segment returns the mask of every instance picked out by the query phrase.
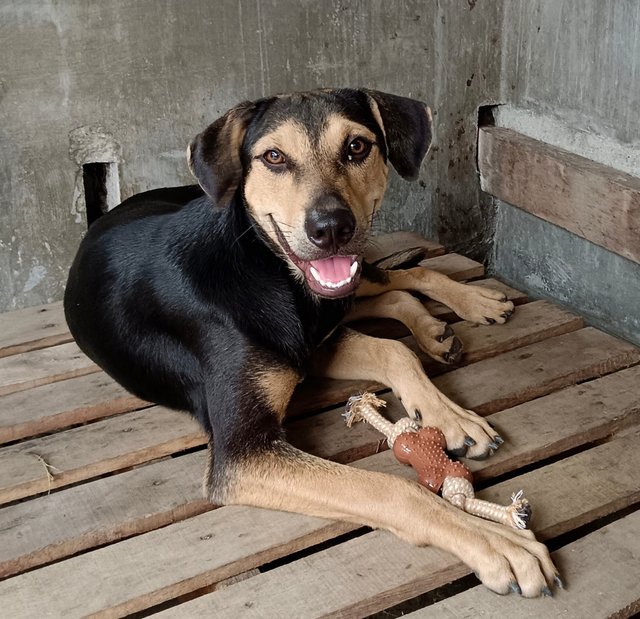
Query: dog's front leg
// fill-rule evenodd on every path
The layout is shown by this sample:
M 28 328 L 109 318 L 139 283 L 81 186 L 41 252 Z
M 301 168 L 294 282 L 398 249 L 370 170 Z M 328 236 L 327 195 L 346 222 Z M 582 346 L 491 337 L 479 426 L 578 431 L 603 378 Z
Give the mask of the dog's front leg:
M 534 597 L 549 591 L 557 573 L 545 546 L 536 541 L 531 531 L 519 531 L 476 518 L 450 505 L 414 482 L 391 475 L 363 470 L 322 460 L 299 451 L 282 441 L 270 443 L 268 448 L 247 453 L 236 461 L 227 463 L 228 489 L 225 503 L 241 504 L 288 511 L 386 529 L 416 546 L 432 545 L 449 551 L 469 566 L 486 586 L 502 595 L 520 589 L 525 596 Z
M 416 483 L 396 476 L 359 469 L 323 460 L 297 450 L 285 441 L 281 427 L 282 417 L 298 377 L 291 369 L 261 363 L 258 368 L 239 374 L 236 385 L 231 382 L 208 385 L 207 404 L 212 425 L 214 457 L 207 483 L 208 497 L 220 504 L 240 504 L 287 511 L 385 529 L 416 545 L 433 545 L 453 553 L 470 567 L 488 587 L 499 593 L 521 590 L 525 596 L 537 596 L 546 591 L 556 577 L 556 571 L 545 546 L 537 542 L 530 532 L 514 530 L 478 519 L 448 504 Z
M 433 317 L 422 303 L 407 291 L 393 290 L 375 296 L 356 299 L 355 305 L 343 322 L 348 322 L 365 318 L 390 318 L 402 322 L 412 333 L 421 349 L 437 361 L 448 364 L 458 362 L 462 354 L 462 344 L 448 324 Z
M 409 415 L 426 426 L 437 426 L 446 436 L 448 448 L 453 454 L 477 458 L 488 457 L 503 441 L 485 420 L 473 412 L 460 407 L 439 391 L 426 375 L 418 358 L 401 342 L 368 336 L 346 328 L 342 326 L 314 355 L 312 371 L 315 375 L 341 379 L 355 379 L 374 380 L 390 387 L 401 400 Z
M 415 267 L 410 269 L 381 271 L 375 282 L 364 278 L 357 291 L 358 297 L 367 297 L 395 290 L 412 290 L 423 294 L 450 307 L 462 319 L 485 325 L 506 322 L 514 310 L 514 306 L 502 292 L 479 286 L 472 286 L 455 281 L 445 275 L 424 267 Z

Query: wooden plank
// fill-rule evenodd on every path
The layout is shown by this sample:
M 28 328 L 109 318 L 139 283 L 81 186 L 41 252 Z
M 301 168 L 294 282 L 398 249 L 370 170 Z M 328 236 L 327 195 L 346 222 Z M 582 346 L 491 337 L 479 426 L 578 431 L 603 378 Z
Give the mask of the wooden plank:
M 0 314 L 0 358 L 11 355 L 69 342 L 72 338 L 65 321 L 62 301 L 55 303 L 26 308 Z
M 625 173 L 523 135 L 513 130 L 497 127 L 484 127 L 479 129 L 478 157 L 482 189 L 498 198 L 570 231 L 594 243 L 636 262 L 640 262 L 640 179 Z
M 590 327 L 573 333 L 557 336 L 501 355 L 494 361 L 484 360 L 431 379 L 437 387 L 452 398 L 464 386 L 465 399 L 458 403 L 481 414 L 486 414 L 509 407 L 580 381 L 597 377 L 640 362 L 640 350 L 630 344 Z M 314 380 L 305 381 L 297 390 L 295 407 L 291 411 L 292 417 L 312 408 L 326 408 L 337 402 L 344 402 L 354 393 L 361 391 L 382 391 L 384 386 L 374 381 L 356 380 L 336 380 L 326 379 L 319 390 L 320 381 Z M 447 366 L 428 365 L 428 372 L 432 377 Z M 473 353 L 473 349 L 467 345 L 467 353 Z M 508 323 L 499 328 L 508 328 Z
M 186 414 L 159 407 L 154 407 L 28 441 L 5 447 L 0 451 L 0 503 L 5 503 L 64 486 L 109 472 L 119 470 L 202 444 L 205 439 L 198 423 Z
M 391 338 L 395 339 L 408 336 L 410 332 L 402 323 L 391 319 L 364 319 L 349 323 L 350 327 L 373 336 Z M 526 294 L 511 287 L 493 278 L 488 278 L 469 282 L 470 285 L 486 287 L 501 291 L 517 306 L 527 302 L 528 298 Z M 424 304 L 426 308 L 433 317 L 451 323 L 461 320 L 450 308 L 438 302 L 431 300 L 426 300 Z
M 212 509 L 213 505 L 202 498 L 202 479 L 206 464 L 206 451 L 163 460 L 116 475 L 109 476 L 59 492 L 25 501 L 0 509 L 0 579 L 36 566 L 72 555 L 81 551 L 162 527 Z
M 99 367 L 86 357 L 74 342 L 18 354 L 6 357 L 0 359 L 0 396 L 36 387 L 42 385 L 99 371 Z
M 204 510 L 200 484 L 205 464 L 204 451 L 167 461 L 158 462 L 115 476 L 111 476 L 0 510 L 0 576 L 13 574 L 46 562 L 55 560 L 95 546 L 145 532 Z M 467 461 L 477 480 L 490 478 L 604 438 L 623 428 L 640 422 L 640 402 L 637 395 L 637 386 L 640 382 L 640 365 L 596 380 L 578 385 L 487 417 L 508 440 L 491 459 L 481 462 Z M 316 455 L 344 462 L 374 454 L 381 436 L 367 424 L 359 424 L 347 430 L 338 410 L 294 422 L 288 426 L 288 436 L 292 443 Z M 405 414 L 400 402 L 388 395 L 387 417 L 396 420 Z M 61 526 L 52 526 L 52 514 L 57 514 L 60 522 Z
M 457 281 L 472 279 L 483 277 L 484 273 L 484 266 L 478 262 L 458 254 L 452 253 L 423 260 L 420 265 L 434 270 L 444 274 Z
M 145 407 L 149 404 L 130 394 L 103 372 L 97 372 L 88 375 L 49 384 L 0 397 L 0 444 L 61 429 L 70 426 Z
M 544 598 L 525 600 L 518 596 L 497 596 L 485 588 L 478 586 L 428 607 L 403 616 L 413 619 L 443 618 L 458 619 L 473 617 L 517 617 L 521 619 L 533 619 L 559 617 L 570 619 L 583 619 L 587 617 L 631 617 L 640 611 L 640 536 L 640 510 L 593 532 L 552 554 L 554 560 L 562 569 L 569 584 L 566 590 L 557 593 L 554 599 Z
M 42 616 L 45 610 L 55 616 L 71 617 L 104 612 L 103 616 L 119 616 L 147 608 L 253 568 L 266 561 L 347 531 L 350 526 L 293 514 L 240 507 L 227 507 L 3 581 L 0 585 L 3 607 L 13 617 Z M 349 616 L 364 616 L 467 574 L 469 570 L 452 556 L 432 548 L 415 548 L 380 530 L 317 553 L 170 610 L 167 615 L 228 617 L 285 616 L 295 607 L 297 616 L 315 616 L 343 612 Z M 534 505 L 537 531 L 545 540 L 640 500 L 640 450 L 634 449 L 638 435 L 616 440 L 478 493 L 485 498 L 502 500 L 522 484 Z M 368 458 L 361 465 L 395 471 L 406 476 L 406 468 L 391 462 L 389 452 Z M 88 576 L 102 583 L 90 598 L 83 594 Z M 48 596 L 35 596 L 32 591 L 48 591 Z M 613 467 L 616 471 L 616 483 L 610 483 Z M 384 561 L 372 561 L 371 557 L 384 557 Z
M 631 344 L 590 327 L 552 338 L 501 355 L 494 359 L 481 361 L 434 379 L 434 383 L 445 395 L 456 394 L 456 403 L 484 415 L 528 401 L 550 392 L 572 384 L 607 374 L 640 362 L 640 350 Z
M 403 231 L 394 232 L 375 235 L 371 238 L 365 251 L 365 259 L 371 264 L 398 252 L 418 247 L 423 248 L 427 251 L 427 256 L 432 257 L 444 254 L 446 249 L 441 245 L 433 241 L 428 240 L 415 232 Z

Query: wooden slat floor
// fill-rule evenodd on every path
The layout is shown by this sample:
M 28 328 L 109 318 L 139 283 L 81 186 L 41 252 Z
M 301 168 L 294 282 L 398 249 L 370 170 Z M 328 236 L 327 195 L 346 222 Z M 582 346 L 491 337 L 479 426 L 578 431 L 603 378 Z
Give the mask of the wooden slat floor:
M 482 588 L 461 562 L 438 549 L 413 547 L 386 533 L 304 516 L 245 507 L 214 507 L 202 498 L 201 481 L 205 460 L 205 438 L 189 416 L 150 404 L 129 395 L 81 354 L 66 329 L 61 303 L 0 315 L 0 616 L 18 618 L 102 616 L 269 617 L 423 617 L 627 617 L 640 610 L 640 514 L 636 511 L 640 498 L 640 349 L 586 325 L 580 317 L 545 301 L 532 300 L 495 279 L 485 279 L 482 265 L 461 256 L 445 253 L 441 246 L 402 233 L 380 237 L 375 258 L 422 243 L 431 255 L 424 263 L 457 279 L 502 289 L 519 307 L 507 325 L 486 327 L 461 322 L 447 307 L 425 300 L 432 314 L 449 322 L 465 344 L 465 360 L 455 368 L 439 365 L 420 353 L 409 331 L 395 321 L 364 321 L 356 326 L 374 335 L 399 338 L 416 351 L 438 387 L 457 402 L 488 417 L 508 441 L 490 460 L 470 463 L 480 497 L 501 501 L 523 487 L 534 508 L 533 530 L 550 545 L 568 587 L 551 598 L 528 600 L 513 596 L 499 597 Z M 387 415 L 394 420 L 405 414 L 399 401 L 382 386 L 369 381 L 308 381 L 297 391 L 289 413 L 288 435 L 292 443 L 315 454 L 358 467 L 412 477 L 412 471 L 395 462 L 375 431 L 363 424 L 347 429 L 341 416 L 346 398 L 363 389 L 377 390 L 388 403 Z

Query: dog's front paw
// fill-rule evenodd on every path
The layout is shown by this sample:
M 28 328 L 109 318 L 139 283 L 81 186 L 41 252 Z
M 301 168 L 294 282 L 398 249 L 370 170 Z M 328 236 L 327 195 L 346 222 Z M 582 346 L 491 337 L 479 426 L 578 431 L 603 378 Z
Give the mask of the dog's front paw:
M 448 452 L 457 457 L 465 457 L 482 460 L 492 455 L 504 441 L 496 431 L 486 420 L 475 413 L 459 406 L 435 389 L 417 388 L 398 394 L 409 416 L 425 427 L 435 427 L 441 430 L 445 436 Z
M 504 293 L 489 288 L 460 284 L 462 287 L 456 295 L 456 302 L 451 307 L 461 318 L 481 325 L 504 324 L 514 312 L 514 304 L 508 300 Z
M 430 316 L 418 319 L 414 333 L 415 340 L 420 348 L 435 360 L 447 364 L 454 364 L 460 361 L 463 351 L 463 347 L 461 341 L 454 333 L 452 329 L 447 323 L 435 320 Z
M 472 569 L 483 584 L 493 591 L 501 595 L 515 593 L 530 598 L 545 596 L 551 596 L 554 585 L 559 587 L 563 586 L 546 546 L 536 540 L 534 534 L 528 530 L 518 530 L 482 520 L 475 517 L 460 514 L 465 523 L 458 535 L 455 545 L 455 554 Z

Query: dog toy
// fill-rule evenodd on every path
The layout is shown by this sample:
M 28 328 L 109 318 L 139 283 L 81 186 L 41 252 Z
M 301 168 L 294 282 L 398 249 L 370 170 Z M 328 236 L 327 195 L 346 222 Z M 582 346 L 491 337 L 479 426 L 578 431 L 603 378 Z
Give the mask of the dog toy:
M 510 505 L 504 506 L 475 498 L 471 472 L 460 462 L 452 461 L 445 452 L 446 444 L 445 437 L 439 429 L 431 427 L 422 428 L 414 421 L 407 417 L 400 420 L 394 424 L 383 417 L 378 411 L 379 407 L 386 406 L 386 402 L 369 393 L 349 398 L 344 416 L 348 427 L 359 421 L 368 422 L 379 431 L 386 436 L 388 445 L 400 463 L 413 466 L 418 475 L 418 482 L 434 493 L 441 492 L 442 497 L 455 506 L 471 514 L 518 529 L 526 529 L 531 516 L 531 508 L 529 502 L 524 498 L 522 490 L 512 496 Z

